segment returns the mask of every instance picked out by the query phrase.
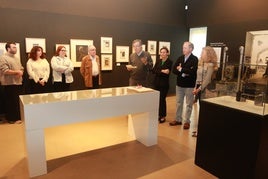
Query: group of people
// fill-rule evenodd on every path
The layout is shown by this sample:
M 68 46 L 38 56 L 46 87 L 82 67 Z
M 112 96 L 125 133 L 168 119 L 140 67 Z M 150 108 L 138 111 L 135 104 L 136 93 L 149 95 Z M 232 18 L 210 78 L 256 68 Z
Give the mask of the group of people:
M 169 48 L 163 47 L 159 50 L 160 55 L 154 66 L 150 53 L 143 50 L 141 40 L 137 39 L 132 42 L 134 52 L 130 56 L 127 68 L 130 74 L 129 83 L 130 86 L 141 86 L 154 88 L 160 92 L 159 108 L 158 117 L 159 123 L 166 122 L 167 108 L 166 99 L 169 89 L 169 77 L 172 71 L 177 76 L 176 85 L 176 113 L 175 120 L 170 122 L 170 126 L 183 125 L 184 129 L 190 129 L 190 120 L 193 104 L 196 99 L 200 99 L 201 94 L 204 94 L 207 85 L 209 84 L 214 73 L 217 69 L 217 59 L 216 54 L 212 47 L 207 46 L 203 48 L 200 60 L 192 54 L 194 46 L 191 42 L 184 42 L 182 48 L 183 55 L 176 60 L 174 66 L 171 59 L 169 59 Z M 7 52 L 0 57 L 0 70 L 1 84 L 4 88 L 5 98 L 5 105 L 6 118 L 9 123 L 21 123 L 19 105 L 19 96 L 22 91 L 22 84 L 24 69 L 19 59 L 15 55 L 17 52 L 16 44 L 13 42 L 8 42 L 5 47 Z M 46 58 L 42 46 L 34 46 L 29 54 L 29 58 L 26 65 L 29 78 L 30 93 L 32 94 L 48 92 L 47 85 L 50 74 L 50 65 Z M 72 62 L 66 55 L 66 48 L 63 46 L 58 46 L 55 55 L 51 58 L 52 79 L 55 92 L 64 91 L 68 91 L 73 80 L 72 73 L 74 69 Z M 98 89 L 102 82 L 100 63 L 100 59 L 96 52 L 96 48 L 93 44 L 88 47 L 88 54 L 82 58 L 80 72 L 84 80 L 85 87 L 89 89 Z M 183 117 L 184 99 L 186 100 L 186 110 L 185 117 Z
M 21 124 L 20 116 L 19 95 L 23 92 L 22 88 L 24 69 L 20 60 L 16 57 L 17 49 L 15 42 L 9 42 L 4 46 L 7 52 L 0 57 L 0 73 L 1 95 L 1 103 L 4 109 L 0 112 L 5 112 L 5 117 L 8 122 L 12 124 Z M 33 46 L 28 56 L 28 60 L 26 64 L 26 68 L 29 79 L 29 93 L 32 94 L 43 93 L 48 92 L 48 82 L 50 75 L 50 65 L 41 46 Z M 73 63 L 66 55 L 66 48 L 63 46 L 58 46 L 54 55 L 51 60 L 52 77 L 54 92 L 67 91 L 70 89 L 70 85 L 73 81 L 73 77 L 72 73 L 74 69 Z M 88 47 L 88 54 L 82 60 L 80 70 L 81 74 L 84 78 L 85 87 L 90 89 L 93 88 L 98 88 L 101 83 L 100 60 L 96 53 L 96 47 L 92 45 Z
M 167 109 L 166 99 L 169 88 L 169 77 L 171 72 L 177 76 L 176 85 L 176 113 L 175 120 L 169 123 L 170 126 L 183 125 L 183 129 L 190 129 L 190 119 L 192 111 L 192 107 L 196 99 L 200 99 L 200 96 L 205 94 L 206 88 L 215 74 L 218 68 L 217 63 L 217 58 L 216 53 L 212 47 L 208 46 L 202 49 L 200 60 L 195 56 L 192 53 L 194 46 L 191 42 L 184 42 L 182 48 L 183 55 L 178 58 L 173 65 L 171 60 L 169 58 L 169 49 L 163 46 L 160 50 L 160 57 L 153 66 L 151 57 L 149 53 L 142 50 L 142 44 L 141 40 L 134 40 L 132 44 L 135 53 L 130 55 L 129 66 L 127 68 L 130 73 L 129 86 L 141 85 L 147 87 L 152 87 L 160 92 L 159 109 L 159 123 L 162 123 L 166 121 Z M 185 115 L 183 118 L 184 98 L 186 105 L 186 110 Z

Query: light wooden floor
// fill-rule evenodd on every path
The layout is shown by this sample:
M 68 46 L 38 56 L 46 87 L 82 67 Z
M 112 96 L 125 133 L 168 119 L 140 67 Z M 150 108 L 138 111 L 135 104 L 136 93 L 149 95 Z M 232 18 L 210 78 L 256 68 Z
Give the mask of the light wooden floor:
M 57 127 L 49 128 L 45 130 L 46 140 L 46 150 L 47 160 L 55 159 L 69 155 L 93 150 L 135 140 L 127 135 L 127 123 L 126 116 L 121 116 L 119 117 L 100 120 Z M 199 105 L 195 104 L 193 109 L 191 126 L 190 130 L 183 130 L 181 125 L 172 127 L 167 122 L 159 125 L 158 134 L 159 138 L 159 142 L 158 146 L 162 152 L 166 154 L 169 160 L 173 161 L 171 165 L 138 177 L 141 179 L 173 178 L 192 179 L 215 179 L 216 177 L 208 173 L 194 164 L 194 155 L 196 142 L 196 138 L 192 137 L 192 131 L 196 130 L 198 117 Z M 11 124 L 4 123 L 6 124 L 0 124 L 0 146 L 0 179 L 22 179 L 29 178 L 24 145 L 24 137 L 23 125 Z M 175 114 L 175 97 L 173 96 L 167 98 L 168 104 L 168 112 L 167 121 L 173 121 Z M 178 150 L 177 145 L 180 146 L 180 150 L 186 155 L 184 160 L 178 162 L 172 157 L 176 155 Z M 165 147 L 165 144 L 171 144 L 175 147 L 172 149 Z M 54 178 L 49 175 L 44 175 L 40 178 Z M 113 176 L 107 176 L 107 178 L 114 178 Z M 127 178 L 133 178 L 131 175 Z

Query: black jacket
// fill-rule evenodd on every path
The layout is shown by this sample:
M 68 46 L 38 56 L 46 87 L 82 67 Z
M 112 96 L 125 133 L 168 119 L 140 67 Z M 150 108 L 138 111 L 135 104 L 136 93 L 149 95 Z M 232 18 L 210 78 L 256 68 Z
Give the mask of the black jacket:
M 173 72 L 176 76 L 177 74 L 177 86 L 182 87 L 191 88 L 195 87 L 196 80 L 197 74 L 198 62 L 198 58 L 192 54 L 191 54 L 185 63 L 184 62 L 184 55 L 179 57 L 175 63 L 173 67 Z M 182 70 L 180 71 L 177 70 L 177 65 L 178 67 L 180 63 L 182 67 Z

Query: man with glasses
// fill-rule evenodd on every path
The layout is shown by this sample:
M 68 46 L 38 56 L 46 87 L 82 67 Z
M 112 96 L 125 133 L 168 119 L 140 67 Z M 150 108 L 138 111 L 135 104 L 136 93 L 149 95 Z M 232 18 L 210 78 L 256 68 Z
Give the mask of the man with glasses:
M 139 39 L 137 39 L 132 42 L 132 46 L 135 52 L 130 55 L 129 64 L 128 66 L 127 64 L 127 69 L 130 73 L 129 84 L 131 86 L 138 86 L 140 85 L 146 87 L 152 87 L 153 81 L 152 74 L 153 62 L 150 53 L 142 50 L 142 41 Z

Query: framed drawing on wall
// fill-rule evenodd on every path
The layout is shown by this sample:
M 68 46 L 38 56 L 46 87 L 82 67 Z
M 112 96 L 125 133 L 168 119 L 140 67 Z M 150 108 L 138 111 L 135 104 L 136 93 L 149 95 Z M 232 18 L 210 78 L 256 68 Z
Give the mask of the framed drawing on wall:
M 112 56 L 111 54 L 102 54 L 101 57 L 101 70 L 103 71 L 107 71 L 112 70 L 113 65 Z
M 129 60 L 129 46 L 116 46 L 116 62 L 128 62 Z
M 41 46 L 43 48 L 43 52 L 46 53 L 46 39 L 44 38 L 25 38 L 26 49 L 26 53 L 30 53 L 30 52 L 32 48 L 32 47 L 37 46 Z
M 112 53 L 112 37 L 101 37 L 101 53 Z
M 159 51 L 158 49 L 160 55 L 160 50 L 163 46 L 164 47 L 168 48 L 170 54 L 170 42 L 159 41 Z
M 5 53 L 7 52 L 5 48 L 6 43 L 2 43 L 1 41 L 0 46 L 0 56 L 1 56 Z M 16 42 L 17 52 L 15 55 L 18 59 L 22 59 L 20 57 L 20 45 L 21 44 L 17 43 Z
M 66 55 L 69 59 L 70 57 L 70 45 L 68 44 L 56 44 L 56 48 L 55 52 L 59 46 L 64 46 L 66 50 Z
M 89 45 L 93 45 L 93 40 L 88 40 L 76 39 L 72 39 L 70 40 L 71 50 L 71 60 L 73 61 L 74 67 L 80 67 L 81 65 L 82 58 L 88 54 L 88 47 Z
M 148 49 L 147 50 L 150 54 L 155 55 L 157 50 L 156 51 L 157 41 L 153 41 L 149 40 L 147 46 Z

